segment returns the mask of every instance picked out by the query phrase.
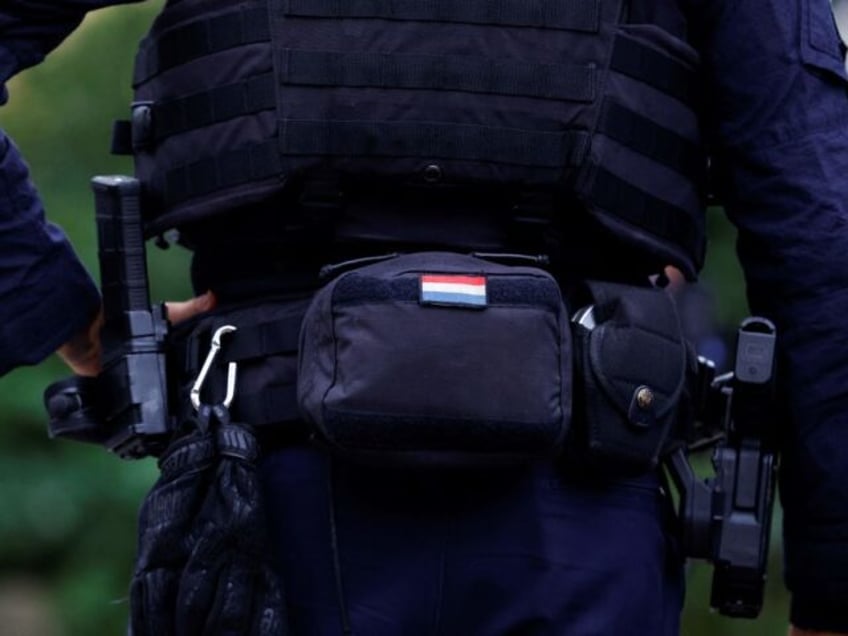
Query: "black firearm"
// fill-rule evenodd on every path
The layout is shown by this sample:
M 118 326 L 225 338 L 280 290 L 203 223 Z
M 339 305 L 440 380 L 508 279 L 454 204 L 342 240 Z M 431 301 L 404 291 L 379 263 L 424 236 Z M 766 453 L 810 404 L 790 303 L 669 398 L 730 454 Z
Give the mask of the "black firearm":
M 676 451 L 669 459 L 669 470 L 680 495 L 679 516 L 682 527 L 683 548 L 687 556 L 710 560 L 714 565 L 710 605 L 722 614 L 733 617 L 755 618 L 762 609 L 777 466 L 775 395 L 775 326 L 767 319 L 754 317 L 744 320 L 738 331 L 734 372 L 715 379 L 711 388 L 721 407 L 715 410 L 723 419 L 726 439 L 715 448 L 712 461 L 716 477 L 702 481 L 696 477 L 683 449 Z
M 101 334 L 103 349 L 103 370 L 97 378 L 73 377 L 53 384 L 45 390 L 44 402 L 50 418 L 49 436 L 102 444 L 123 458 L 140 458 L 160 451 L 171 429 L 168 408 L 165 350 L 168 325 L 163 304 L 151 308 L 140 203 L 140 185 L 137 179 L 123 176 L 99 176 L 92 179 L 95 201 L 98 236 L 98 251 L 105 322 Z

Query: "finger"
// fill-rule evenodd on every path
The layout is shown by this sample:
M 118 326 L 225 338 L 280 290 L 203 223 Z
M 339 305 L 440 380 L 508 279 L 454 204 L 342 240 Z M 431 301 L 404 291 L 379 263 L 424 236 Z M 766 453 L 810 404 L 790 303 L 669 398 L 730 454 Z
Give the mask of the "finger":
M 69 368 L 77 375 L 84 376 L 97 376 L 101 370 L 101 352 L 100 331 L 104 320 L 102 308 L 90 325 L 74 336 L 57 350 L 58 354 Z
M 186 301 L 170 302 L 166 303 L 168 319 L 173 324 L 177 324 L 193 317 L 199 314 L 214 308 L 216 303 L 216 299 L 213 292 L 209 291 L 204 294 Z

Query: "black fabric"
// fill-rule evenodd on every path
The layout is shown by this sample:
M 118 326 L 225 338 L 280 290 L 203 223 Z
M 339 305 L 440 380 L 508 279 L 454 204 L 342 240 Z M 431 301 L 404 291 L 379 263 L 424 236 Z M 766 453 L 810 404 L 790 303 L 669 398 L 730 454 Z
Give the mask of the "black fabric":
M 277 140 L 273 139 L 267 142 L 242 147 L 220 155 L 204 158 L 186 165 L 173 167 L 166 174 L 165 196 L 170 202 L 175 203 L 210 193 L 219 190 L 273 177 L 278 177 L 282 171 L 281 159 L 277 147 Z
M 674 97 L 690 107 L 695 107 L 697 95 L 695 89 L 697 85 L 695 71 L 665 55 L 659 51 L 635 40 L 620 36 L 615 41 L 610 65 L 610 69 L 638 80 Z
M 254 0 L 235 11 L 223 0 L 183 0 L 165 9 L 141 49 L 135 101 L 152 104 L 153 129 L 161 143 L 136 147 L 136 171 L 145 188 L 149 232 L 156 233 L 267 202 L 281 218 L 298 221 L 303 206 L 279 205 L 318 172 L 335 172 L 345 179 L 370 179 L 380 191 L 401 183 L 440 187 L 513 186 L 517 189 L 565 190 L 586 205 L 606 231 L 608 245 L 625 243 L 640 263 L 673 264 L 692 277 L 702 263 L 702 202 L 699 196 L 702 158 L 696 113 L 690 99 L 697 87 L 698 52 L 686 41 L 685 17 L 676 3 L 658 5 L 647 24 L 629 25 L 623 0 L 556 1 L 410 0 Z M 594 176 L 599 170 L 617 174 L 630 189 L 596 187 Z M 456 249 L 461 243 L 431 241 L 439 232 L 420 225 L 427 249 Z M 381 240 L 388 232 L 373 218 L 368 239 Z M 680 210 L 685 221 L 672 220 L 671 206 Z M 634 211 L 625 199 L 636 194 Z M 658 222 L 644 221 L 657 210 Z M 331 193 L 329 205 L 341 208 Z M 620 152 L 622 144 L 637 152 Z
M 160 459 L 161 476 L 143 502 L 139 522 L 139 552 L 131 587 L 131 633 L 135 636 L 285 636 L 287 629 L 285 607 L 280 581 L 271 569 L 267 559 L 269 548 L 261 495 L 254 464 L 258 456 L 258 448 L 250 428 L 231 422 L 226 408 L 202 406 L 196 421 L 188 425 L 194 431 L 172 443 Z
M 589 102 L 595 98 L 598 82 L 598 69 L 589 65 L 565 64 L 536 64 L 531 62 L 456 56 L 452 57 L 324 51 L 284 50 L 281 56 L 282 80 L 292 85 L 336 86 L 451 91 L 522 96 L 547 99 Z
M 274 108 L 276 103 L 275 79 L 273 74 L 267 73 L 238 82 L 214 88 L 208 91 L 196 93 L 188 96 L 153 105 L 153 136 L 158 141 L 173 135 L 265 110 Z
M 706 171 L 703 151 L 689 139 L 613 101 L 607 101 L 602 109 L 598 129 L 602 133 L 630 148 L 665 165 L 694 180 L 700 181 Z
M 418 302 L 421 292 L 419 279 L 412 277 L 392 279 L 382 279 L 353 272 L 339 281 L 336 285 L 333 294 L 333 302 L 336 307 L 392 301 Z M 487 279 L 486 291 L 488 303 L 497 305 L 524 306 L 544 306 L 554 312 L 560 311 L 562 300 L 556 289 L 551 287 L 548 281 L 533 279 L 528 277 L 517 280 L 503 279 Z
M 226 362 L 250 360 L 280 354 L 295 354 L 298 349 L 298 339 L 302 316 L 292 316 L 283 319 L 242 327 L 237 331 L 228 335 L 228 341 L 225 349 L 221 355 L 221 360 Z
M 686 346 L 673 302 L 662 289 L 640 288 L 610 283 L 591 282 L 587 284 L 593 302 L 594 326 L 575 325 L 575 347 L 577 354 L 579 397 L 576 421 L 579 425 L 572 451 L 592 465 L 615 474 L 640 474 L 656 467 L 672 431 L 683 392 L 688 362 Z
M 469 161 L 492 161 L 506 164 L 552 168 L 580 165 L 586 156 L 589 138 L 587 133 L 576 131 L 554 132 L 540 132 L 529 130 L 516 130 L 483 126 L 422 122 L 406 122 L 402 123 L 355 121 L 286 120 L 282 123 L 281 146 L 285 154 L 300 155 L 415 157 L 448 158 Z
M 132 143 L 132 129 L 131 122 L 127 120 L 116 120 L 113 124 L 110 153 L 117 155 L 132 155 L 133 150 Z
M 596 203 L 602 209 L 610 211 L 617 217 L 651 234 L 681 245 L 690 253 L 700 257 L 703 253 L 702 237 L 688 211 L 658 198 L 602 168 L 598 168 L 595 176 L 593 190 Z
M 569 427 L 571 407 L 571 341 L 567 313 L 556 281 L 543 270 L 522 266 L 508 266 L 461 254 L 427 252 L 400 256 L 343 273 L 316 294 L 304 319 L 298 368 L 298 400 L 303 416 L 315 426 L 316 433 L 338 452 L 357 457 L 381 450 L 380 461 L 391 461 L 401 454 L 405 462 L 457 461 L 477 463 L 490 459 L 520 461 L 556 453 Z
M 452 0 L 430 0 L 423 2 L 412 0 L 359 0 L 355 2 L 340 2 L 336 0 L 283 0 L 283 11 L 286 15 L 333 18 L 377 18 L 389 20 L 408 20 L 512 26 L 521 26 L 594 32 L 599 28 L 600 10 L 600 0 L 584 0 L 580 2 L 560 2 L 556 0 L 501 0 L 456 2 Z
M 308 435 L 303 428 L 297 425 L 301 420 L 297 400 L 297 387 L 293 380 L 292 383 L 272 385 L 257 392 L 246 392 L 236 397 L 233 407 L 238 413 L 240 417 L 257 427 L 285 424 L 285 428 L 291 432 L 291 437 L 295 439 L 306 439 Z
M 270 36 L 267 14 L 268 9 L 264 6 L 245 8 L 209 18 L 203 18 L 167 31 L 161 38 L 143 43 L 136 59 L 134 86 L 142 83 L 167 70 L 201 57 L 247 44 L 268 41 Z

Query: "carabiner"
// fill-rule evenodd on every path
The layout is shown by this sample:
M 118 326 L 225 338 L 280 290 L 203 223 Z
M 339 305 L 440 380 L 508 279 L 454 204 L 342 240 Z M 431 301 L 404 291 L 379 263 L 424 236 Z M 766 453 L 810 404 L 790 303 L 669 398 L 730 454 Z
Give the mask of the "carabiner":
M 236 331 L 237 327 L 230 325 L 225 325 L 216 330 L 213 336 L 209 352 L 197 377 L 190 391 L 190 400 L 195 411 L 200 411 L 201 403 L 200 395 L 203 384 L 208 374 L 212 364 L 222 346 L 221 340 L 223 335 Z M 228 408 L 232 402 L 235 392 L 237 365 L 235 361 L 228 364 L 226 395 L 221 405 Z

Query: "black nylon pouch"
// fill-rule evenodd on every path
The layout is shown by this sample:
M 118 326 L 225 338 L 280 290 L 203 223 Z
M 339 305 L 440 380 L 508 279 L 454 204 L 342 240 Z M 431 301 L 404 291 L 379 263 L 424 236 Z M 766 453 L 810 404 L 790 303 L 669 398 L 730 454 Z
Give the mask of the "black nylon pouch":
M 575 435 L 576 444 L 573 450 L 588 466 L 619 474 L 637 474 L 656 467 L 676 419 L 685 381 L 687 352 L 675 306 L 667 293 L 662 290 L 609 283 L 588 282 L 588 287 L 594 302 L 590 320 L 575 323 L 575 346 L 579 369 L 575 421 L 579 423 Z
M 544 271 L 530 267 L 511 267 L 464 255 L 433 252 L 400 256 L 341 274 L 316 295 L 305 317 L 301 335 L 297 398 L 304 417 L 316 427 L 321 437 L 337 450 L 375 460 L 420 463 L 444 463 L 523 459 L 556 454 L 571 422 L 572 350 L 567 313 L 556 281 Z

